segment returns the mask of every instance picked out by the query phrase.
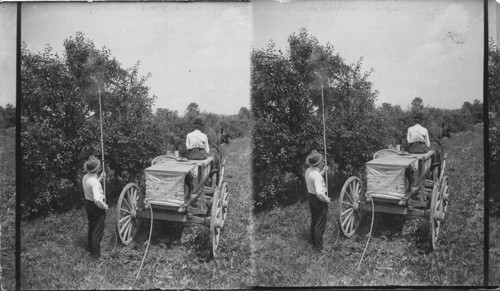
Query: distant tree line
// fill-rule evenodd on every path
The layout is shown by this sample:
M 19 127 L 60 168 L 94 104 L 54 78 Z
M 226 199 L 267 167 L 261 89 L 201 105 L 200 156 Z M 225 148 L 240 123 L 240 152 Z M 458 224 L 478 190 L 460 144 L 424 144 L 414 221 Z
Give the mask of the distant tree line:
M 12 104 L 8 104 L 4 107 L 0 105 L 0 129 L 4 129 L 12 127 L 15 127 L 16 123 L 16 108 Z
M 349 64 L 336 52 L 331 44 L 322 45 L 304 29 L 289 36 L 287 52 L 283 52 L 271 42 L 266 49 L 253 49 L 251 57 L 251 103 L 254 120 L 252 161 L 253 167 L 253 194 L 255 210 L 270 208 L 281 204 L 292 203 L 302 196 L 305 189 L 304 172 L 306 167 L 305 158 L 313 148 L 324 153 L 325 149 L 323 138 L 323 118 L 326 124 L 326 150 L 329 165 L 335 169 L 335 178 L 329 188 L 340 187 L 339 182 L 352 175 L 362 176 L 365 163 L 372 158 L 373 153 L 390 145 L 401 144 L 405 146 L 407 128 L 413 124 L 413 115 L 415 111 L 423 111 L 426 117 L 424 124 L 434 134 L 444 129 L 450 134 L 471 129 L 474 124 L 483 122 L 482 104 L 479 100 L 464 103 L 461 109 L 449 110 L 425 106 L 422 97 L 416 97 L 408 109 L 403 109 L 399 106 L 385 103 L 378 107 L 374 103 L 378 94 L 369 78 L 372 71 L 361 71 L 362 57 L 355 63 Z
M 32 53 L 24 43 L 21 49 L 22 98 L 21 117 L 22 185 L 20 191 L 22 217 L 31 218 L 66 210 L 81 205 L 84 200 L 80 184 L 83 173 L 83 163 L 91 154 L 101 158 L 99 99 L 101 99 L 105 164 L 107 174 L 108 200 L 116 199 L 125 184 L 138 178 L 154 157 L 173 150 L 185 151 L 185 136 L 192 128 L 191 122 L 197 116 L 201 116 L 207 124 L 206 128 L 217 136 L 224 130 L 225 137 L 231 139 L 251 134 L 250 110 L 242 107 L 239 114 L 230 116 L 201 112 L 196 103 L 191 103 L 183 114 L 162 107 L 153 112 L 153 106 L 156 96 L 150 96 L 149 89 L 145 84 L 149 76 L 138 76 L 139 62 L 131 68 L 124 68 L 111 54 L 110 50 L 104 47 L 99 49 L 81 32 L 64 40 L 64 54 L 60 56 L 48 45 L 42 53 Z

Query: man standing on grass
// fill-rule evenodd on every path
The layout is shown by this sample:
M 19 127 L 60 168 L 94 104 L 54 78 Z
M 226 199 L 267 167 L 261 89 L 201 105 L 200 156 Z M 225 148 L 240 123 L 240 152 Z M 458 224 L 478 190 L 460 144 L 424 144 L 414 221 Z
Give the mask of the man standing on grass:
M 100 243 L 104 234 L 104 226 L 106 213 L 104 212 L 108 209 L 100 182 L 105 176 L 104 170 L 98 178 L 97 174 L 101 167 L 101 162 L 96 157 L 92 156 L 84 163 L 84 169 L 87 173 L 82 180 L 82 184 L 86 201 L 85 207 L 86 209 L 88 221 L 88 247 L 93 258 L 99 258 L 101 253 Z
M 332 200 L 326 195 L 327 191 L 324 179 L 322 175 L 328 170 L 323 159 L 322 155 L 315 150 L 313 150 L 307 158 L 306 162 L 309 166 L 305 173 L 305 178 L 309 195 L 308 199 L 311 213 L 311 231 L 310 229 L 311 240 L 315 249 L 319 251 L 323 250 L 323 236 L 326 226 L 326 221 L 328 209 L 328 204 Z

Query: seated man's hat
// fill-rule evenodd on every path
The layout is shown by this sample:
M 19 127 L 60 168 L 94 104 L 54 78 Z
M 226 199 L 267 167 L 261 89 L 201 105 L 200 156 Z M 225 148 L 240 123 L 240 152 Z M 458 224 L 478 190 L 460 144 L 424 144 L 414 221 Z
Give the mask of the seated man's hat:
M 419 111 L 420 112 L 416 112 L 414 116 L 414 119 L 417 120 L 423 121 L 424 120 L 424 116 L 423 112 Z
M 203 126 L 204 124 L 202 119 L 198 117 L 194 119 L 193 124 L 199 124 L 197 125 Z

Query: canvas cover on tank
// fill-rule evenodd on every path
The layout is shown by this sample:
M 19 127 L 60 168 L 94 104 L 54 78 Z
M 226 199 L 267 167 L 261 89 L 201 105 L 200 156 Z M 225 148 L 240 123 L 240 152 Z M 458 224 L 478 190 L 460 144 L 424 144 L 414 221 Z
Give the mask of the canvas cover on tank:
M 396 199 L 398 200 L 404 197 L 406 193 L 405 176 L 405 171 L 408 167 L 415 171 L 420 170 L 419 167 L 426 171 L 430 166 L 430 162 L 433 151 L 422 154 L 409 154 L 382 156 L 366 163 L 367 185 L 367 190 L 366 194 L 370 196 L 389 199 Z
M 184 201 L 184 190 L 185 178 L 187 174 L 197 177 L 203 169 L 207 167 L 212 159 L 211 156 L 205 160 L 194 160 L 176 161 L 175 159 L 163 161 L 145 169 L 146 190 L 145 201 L 152 204 L 164 204 L 181 206 Z
M 418 158 L 410 156 L 400 156 L 397 155 L 393 156 L 383 156 L 366 163 L 367 185 L 367 190 L 366 194 L 369 196 L 391 199 L 400 199 L 404 197 L 406 192 L 405 181 L 405 172 L 406 168 L 410 167 L 416 170 L 418 166 Z

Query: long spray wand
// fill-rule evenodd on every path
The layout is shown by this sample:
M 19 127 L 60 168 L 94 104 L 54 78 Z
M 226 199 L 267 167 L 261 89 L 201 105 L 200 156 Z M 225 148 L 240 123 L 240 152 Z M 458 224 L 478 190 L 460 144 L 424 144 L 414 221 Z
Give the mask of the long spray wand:
M 101 91 L 99 81 L 98 83 L 97 81 L 98 86 L 99 104 L 100 124 L 101 144 L 101 154 L 102 166 L 104 172 L 105 170 L 104 149 L 103 134 L 103 126 L 102 121 L 103 117 L 102 112 Z M 104 195 L 106 198 L 106 188 L 105 177 L 103 180 L 103 187 Z
M 323 78 L 321 78 L 321 84 L 322 104 L 322 111 L 323 129 L 323 133 L 324 147 L 325 165 L 327 168 L 327 155 L 326 138 L 326 134 L 325 115 L 325 108 L 324 99 Z M 325 177 L 325 183 L 327 191 L 328 191 L 328 172 L 327 170 Z

